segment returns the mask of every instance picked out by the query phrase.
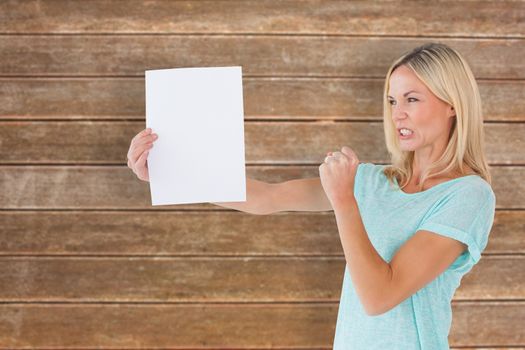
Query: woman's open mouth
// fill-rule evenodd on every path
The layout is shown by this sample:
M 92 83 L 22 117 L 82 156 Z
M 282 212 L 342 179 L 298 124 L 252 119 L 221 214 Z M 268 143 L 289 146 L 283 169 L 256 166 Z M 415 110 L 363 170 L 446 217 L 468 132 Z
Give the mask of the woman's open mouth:
M 405 128 L 401 128 L 399 129 L 398 130 L 398 135 L 402 140 L 409 139 L 414 135 L 413 131 L 409 129 Z

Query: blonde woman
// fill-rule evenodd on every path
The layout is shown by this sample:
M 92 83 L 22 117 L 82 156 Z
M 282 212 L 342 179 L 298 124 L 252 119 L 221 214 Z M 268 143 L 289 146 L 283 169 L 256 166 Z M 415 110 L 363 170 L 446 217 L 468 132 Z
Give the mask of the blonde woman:
M 362 350 L 382 349 L 423 350 L 449 349 L 448 338 L 452 318 L 451 300 L 462 278 L 479 261 L 486 246 L 493 222 L 496 203 L 484 150 L 484 137 L 481 104 L 477 83 L 465 59 L 455 50 L 443 44 L 429 43 L 416 48 L 396 60 L 389 69 L 385 81 L 383 98 L 384 108 L 383 119 L 386 145 L 391 158 L 391 165 L 360 163 L 354 151 L 345 145 L 340 151 L 329 152 L 319 168 L 320 177 L 294 180 L 273 184 L 247 178 L 247 201 L 215 204 L 253 214 L 264 215 L 282 211 L 334 211 L 346 262 L 333 347 L 337 350 L 349 349 Z M 128 154 L 128 165 L 140 179 L 148 181 L 147 154 L 155 139 L 151 131 L 144 130 L 132 140 Z

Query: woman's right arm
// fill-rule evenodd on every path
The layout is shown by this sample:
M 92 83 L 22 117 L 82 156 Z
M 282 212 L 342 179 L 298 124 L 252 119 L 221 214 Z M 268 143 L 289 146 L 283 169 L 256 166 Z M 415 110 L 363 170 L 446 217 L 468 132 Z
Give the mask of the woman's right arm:
M 315 178 L 296 179 L 274 184 L 248 178 L 246 178 L 247 196 L 247 200 L 239 202 L 223 202 L 211 203 L 221 206 L 257 215 L 266 215 L 283 211 L 326 211 L 333 210 L 321 184 L 319 176 Z M 138 178 L 144 181 L 149 181 L 149 175 L 147 161 L 149 150 L 153 147 L 153 143 L 157 140 L 157 135 L 151 132 L 151 130 L 145 129 L 139 133 L 132 139 L 128 153 L 128 167 L 131 168 Z
M 214 204 L 258 215 L 266 215 L 278 212 L 287 211 L 329 211 L 333 209 L 325 193 L 320 181 L 320 177 L 315 178 L 295 179 L 275 184 L 267 183 L 252 179 L 247 178 L 247 200 L 244 202 L 228 202 L 212 203 Z
M 275 191 L 276 184 L 272 184 L 246 177 L 246 201 L 232 202 L 210 202 L 213 204 L 228 208 L 234 209 L 252 214 L 261 215 L 271 214 L 273 210 L 273 191 Z

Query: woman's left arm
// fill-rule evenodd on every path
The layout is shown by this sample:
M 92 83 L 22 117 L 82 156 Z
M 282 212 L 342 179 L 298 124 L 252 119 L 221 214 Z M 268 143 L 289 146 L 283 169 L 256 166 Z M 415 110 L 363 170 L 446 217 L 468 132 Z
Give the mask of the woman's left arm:
M 392 275 L 392 271 L 390 265 L 381 257 L 372 244 L 364 227 L 357 203 L 353 195 L 349 195 L 348 197 L 333 203 L 334 212 L 347 266 L 357 293 L 365 310 L 368 315 L 376 315 L 381 308 L 381 302 Z
M 372 314 L 378 309 L 377 303 L 383 295 L 382 290 L 387 285 L 391 275 L 390 265 L 384 261 L 375 249 L 369 239 L 363 223 L 361 217 L 354 194 L 354 184 L 359 162 L 356 154 L 351 148 L 344 146 L 340 152 L 329 152 L 323 163 L 319 168 L 321 182 L 334 211 L 347 265 L 358 295 L 364 308 L 368 314 Z

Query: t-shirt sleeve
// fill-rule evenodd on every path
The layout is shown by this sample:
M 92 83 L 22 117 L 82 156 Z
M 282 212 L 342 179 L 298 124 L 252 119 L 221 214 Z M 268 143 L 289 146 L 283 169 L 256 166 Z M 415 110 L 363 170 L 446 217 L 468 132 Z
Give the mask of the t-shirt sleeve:
M 363 191 L 362 186 L 367 183 L 366 177 L 368 173 L 370 168 L 370 167 L 374 165 L 370 163 L 359 163 L 357 167 L 356 173 L 354 181 L 354 194 L 355 198 L 359 201 L 362 191 Z
M 480 260 L 482 251 L 485 249 L 493 223 L 495 212 L 496 201 L 495 196 L 490 186 L 486 187 L 474 186 L 465 186 L 446 196 L 441 200 L 426 214 L 417 230 L 425 230 L 448 237 L 455 239 L 467 245 L 469 258 L 467 262 L 471 265 L 475 264 Z

